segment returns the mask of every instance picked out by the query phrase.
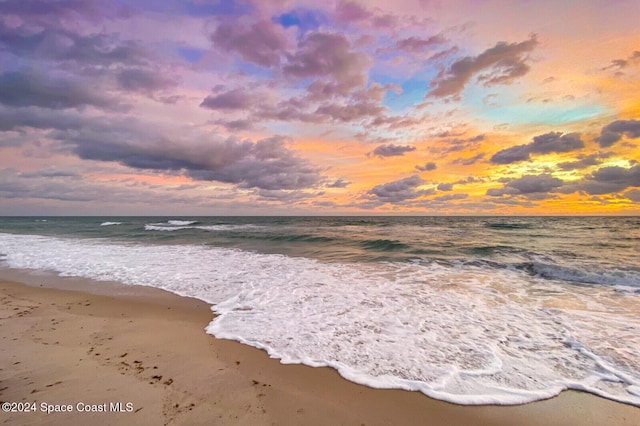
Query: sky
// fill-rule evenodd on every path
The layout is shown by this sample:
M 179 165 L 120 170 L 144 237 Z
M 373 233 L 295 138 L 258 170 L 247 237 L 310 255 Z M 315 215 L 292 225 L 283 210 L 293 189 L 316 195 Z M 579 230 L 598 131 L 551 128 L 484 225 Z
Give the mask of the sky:
M 371 0 L 367 1 L 237 0 L 0 0 L 0 215 L 640 215 L 640 2 L 636 0 Z

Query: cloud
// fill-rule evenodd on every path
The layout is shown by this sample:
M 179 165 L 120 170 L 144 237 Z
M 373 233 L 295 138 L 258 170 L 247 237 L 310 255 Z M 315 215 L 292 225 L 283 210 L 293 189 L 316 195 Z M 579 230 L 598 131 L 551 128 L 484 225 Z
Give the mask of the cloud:
M 442 44 L 448 41 L 440 34 L 424 39 L 417 37 L 411 37 L 399 40 L 396 43 L 396 49 L 401 50 L 406 52 L 417 53 L 422 52 L 430 47 Z
M 472 165 L 483 159 L 485 155 L 485 153 L 480 153 L 476 155 L 468 158 L 459 158 L 452 161 L 453 164 Z
M 67 64 L 72 64 L 76 69 L 83 70 L 90 69 L 94 72 L 104 73 L 108 71 L 105 67 L 118 64 L 139 66 L 150 65 L 153 61 L 152 56 L 135 41 L 120 41 L 118 34 L 111 34 L 99 33 L 87 35 L 81 35 L 62 28 L 44 28 L 39 31 L 34 32 L 32 28 L 23 26 L 8 27 L 0 20 L 0 45 L 2 50 L 12 53 L 17 56 L 50 60 Z
M 437 186 L 437 190 L 442 191 L 451 191 L 453 188 L 454 184 L 452 183 L 442 183 L 438 185 Z
M 338 179 L 332 183 L 327 185 L 327 188 L 344 188 L 351 184 L 351 182 L 347 181 L 342 178 L 340 178 Z
M 239 21 L 225 22 L 220 23 L 212 35 L 211 39 L 215 46 L 225 51 L 238 53 L 244 60 L 265 67 L 271 67 L 279 65 L 281 61 L 281 57 L 288 45 L 288 37 L 284 29 L 270 21 L 262 20 L 247 26 L 242 25 Z
M 236 88 L 220 94 L 207 96 L 200 105 L 202 107 L 215 110 L 219 109 L 226 110 L 243 110 L 254 106 L 257 101 L 257 97 L 253 92 L 251 93 L 241 88 Z
M 603 160 L 611 155 L 611 153 L 596 153 L 588 155 L 580 155 L 577 160 L 569 162 L 564 162 L 557 164 L 558 168 L 565 170 L 578 170 L 582 169 L 602 163 Z
M 640 190 L 634 189 L 635 190 L 631 190 L 625 193 L 624 196 L 629 199 L 635 203 L 640 203 Z
M 340 1 L 337 5 L 335 15 L 337 20 L 341 22 L 355 22 L 364 20 L 369 19 L 372 15 L 372 13 L 359 4 L 355 2 L 351 1 Z
M 141 69 L 130 68 L 132 69 L 125 69 L 119 72 L 116 78 L 118 83 L 121 88 L 127 91 L 145 93 L 149 94 L 158 90 L 163 90 L 175 87 L 177 83 L 173 80 L 164 76 L 160 72 Z
M 622 167 L 614 166 L 603 167 L 586 176 L 580 181 L 569 186 L 566 191 L 584 191 L 589 194 L 596 195 L 621 192 L 630 187 L 640 187 L 640 164 L 627 169 Z
M 17 16 L 23 19 L 43 25 L 57 24 L 61 22 L 69 21 L 72 25 L 80 17 L 95 22 L 119 16 L 126 16 L 131 13 L 131 9 L 126 7 L 120 6 L 108 0 L 101 1 L 91 0 L 10 0 L 0 2 L 0 15 L 9 16 Z
M 180 138 L 172 138 L 159 126 L 149 126 L 134 119 L 104 118 L 92 118 L 75 115 L 56 114 L 58 119 L 47 119 L 45 114 L 36 114 L 34 118 L 27 119 L 12 113 L 3 118 L 5 110 L 0 110 L 0 124 L 11 117 L 20 119 L 23 126 L 51 129 L 48 137 L 61 143 L 70 151 L 82 159 L 109 162 L 116 162 L 135 169 L 171 172 L 184 175 L 196 180 L 215 181 L 233 184 L 243 188 L 256 188 L 272 190 L 287 190 L 311 188 L 319 185 L 321 181 L 320 171 L 287 146 L 292 141 L 285 137 L 275 136 L 254 142 L 235 138 L 222 138 L 195 130 L 193 134 L 185 135 Z M 30 115 L 32 111 L 25 109 L 24 113 Z
M 411 152 L 416 150 L 416 148 L 408 145 L 404 146 L 391 144 L 381 145 L 375 148 L 372 154 L 381 158 L 384 157 L 399 156 L 403 156 L 407 152 Z
M 432 162 L 427 162 L 424 166 L 418 165 L 415 166 L 416 169 L 420 171 L 431 171 L 436 169 L 437 167 L 436 163 Z
M 617 120 L 609 124 L 602 128 L 600 136 L 593 139 L 602 147 L 609 147 L 620 140 L 624 135 L 628 138 L 633 139 L 640 137 L 640 120 Z
M 579 133 L 569 133 L 564 135 L 560 132 L 551 132 L 546 134 L 535 136 L 530 144 L 520 145 L 505 149 L 498 152 L 491 157 L 490 161 L 495 164 L 509 164 L 521 161 L 529 160 L 531 154 L 540 154 L 561 153 L 573 151 L 584 147 L 584 143 L 580 138 Z
M 417 175 L 413 175 L 413 176 L 395 181 L 375 186 L 367 194 L 375 197 L 376 200 L 382 203 L 396 203 L 416 198 L 431 193 L 427 191 L 415 189 L 425 182 Z
M 468 194 L 464 193 L 459 193 L 457 194 L 449 194 L 435 197 L 430 200 L 429 201 L 441 203 L 451 201 L 460 200 L 468 198 Z
M 562 187 L 564 183 L 561 179 L 553 177 L 549 174 L 543 174 L 539 175 L 526 175 L 514 180 L 508 182 L 501 188 L 494 188 L 487 190 L 486 195 L 497 197 L 505 195 L 519 195 L 532 196 L 535 198 L 540 198 L 539 195 L 553 192 L 558 188 Z
M 447 71 L 441 72 L 429 85 L 428 97 L 459 97 L 466 84 L 477 74 L 477 80 L 487 86 L 510 83 L 517 78 L 523 76 L 529 71 L 529 67 L 526 63 L 527 58 L 526 54 L 534 49 L 538 43 L 536 36 L 532 35 L 529 40 L 518 43 L 499 42 L 493 47 L 488 49 L 476 57 L 465 57 L 454 62 Z M 485 71 L 485 74 L 479 74 Z
M 335 81 L 339 92 L 344 93 L 353 88 L 365 85 L 367 78 L 364 70 L 372 63 L 365 53 L 352 51 L 348 40 L 343 34 L 335 34 L 315 32 L 307 35 L 299 41 L 297 51 L 288 57 L 288 62 L 283 68 L 285 75 L 298 78 L 325 77 L 332 77 Z
M 105 96 L 92 88 L 89 82 L 76 79 L 56 77 L 29 70 L 24 70 L 17 72 L 8 72 L 0 75 L 0 103 L 8 106 L 19 107 L 37 106 L 43 108 L 56 109 L 77 108 L 89 105 L 105 109 L 115 109 L 120 106 L 117 100 Z

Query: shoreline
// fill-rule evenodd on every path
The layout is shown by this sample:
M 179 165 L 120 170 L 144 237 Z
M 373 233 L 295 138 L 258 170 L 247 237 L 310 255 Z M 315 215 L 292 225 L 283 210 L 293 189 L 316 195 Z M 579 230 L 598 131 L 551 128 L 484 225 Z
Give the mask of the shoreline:
M 317 368 L 300 365 L 284 365 L 261 350 L 232 341 L 215 338 L 203 331 L 213 317 L 209 304 L 147 287 L 126 287 L 133 291 L 118 293 L 118 288 L 93 283 L 92 288 L 102 287 L 99 295 L 79 290 L 88 280 L 77 280 L 65 289 L 49 288 L 51 277 L 32 275 L 27 281 L 15 273 L 6 280 L 6 269 L 0 277 L 0 401 L 37 403 L 37 412 L 0 414 L 1 423 L 40 424 L 66 423 L 125 424 L 260 424 L 294 425 L 352 424 L 379 425 L 390 424 L 551 425 L 636 425 L 640 418 L 640 408 L 577 391 L 566 391 L 551 399 L 515 406 L 464 406 L 432 399 L 418 392 L 371 388 L 350 382 L 328 367 Z M 45 414 L 39 409 L 42 402 L 56 406 L 71 405 L 71 412 Z M 80 412 L 79 402 L 98 410 L 104 404 L 104 412 Z M 109 411 L 112 403 L 121 402 L 124 412 Z M 36 284 L 46 281 L 47 287 Z M 115 289 L 117 295 L 107 295 Z

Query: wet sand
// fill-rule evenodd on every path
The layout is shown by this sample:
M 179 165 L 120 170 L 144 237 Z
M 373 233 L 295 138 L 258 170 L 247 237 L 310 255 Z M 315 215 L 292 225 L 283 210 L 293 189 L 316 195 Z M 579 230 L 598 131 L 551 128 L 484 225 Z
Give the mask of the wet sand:
M 144 288 L 114 296 L 67 290 L 38 287 L 0 280 L 0 401 L 30 404 L 31 412 L 0 412 L 0 423 L 5 424 L 184 425 L 419 425 L 640 425 L 640 408 L 618 403 L 581 392 L 565 392 L 552 399 L 519 406 L 461 406 L 431 399 L 417 392 L 373 389 L 345 381 L 333 369 L 281 364 L 263 351 L 231 341 L 216 339 L 203 331 L 212 318 L 210 307 L 201 301 L 177 296 L 158 290 Z M 50 407 L 68 412 L 44 413 Z

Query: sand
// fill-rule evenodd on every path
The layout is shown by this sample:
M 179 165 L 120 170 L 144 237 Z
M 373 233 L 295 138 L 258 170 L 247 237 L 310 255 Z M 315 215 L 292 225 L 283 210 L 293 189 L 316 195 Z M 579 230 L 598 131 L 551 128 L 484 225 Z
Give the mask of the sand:
M 154 289 L 141 289 L 117 296 L 30 286 L 0 280 L 0 401 L 30 404 L 31 412 L 0 412 L 1 424 L 39 425 L 78 424 L 105 425 L 364 425 L 640 425 L 640 408 L 618 403 L 580 392 L 565 392 L 552 399 L 519 406 L 461 406 L 431 399 L 417 392 L 372 389 L 346 381 L 331 369 L 281 364 L 263 351 L 234 342 L 214 338 L 203 331 L 212 318 L 211 307 L 195 299 L 183 298 Z M 68 410 L 46 414 L 47 409 Z

